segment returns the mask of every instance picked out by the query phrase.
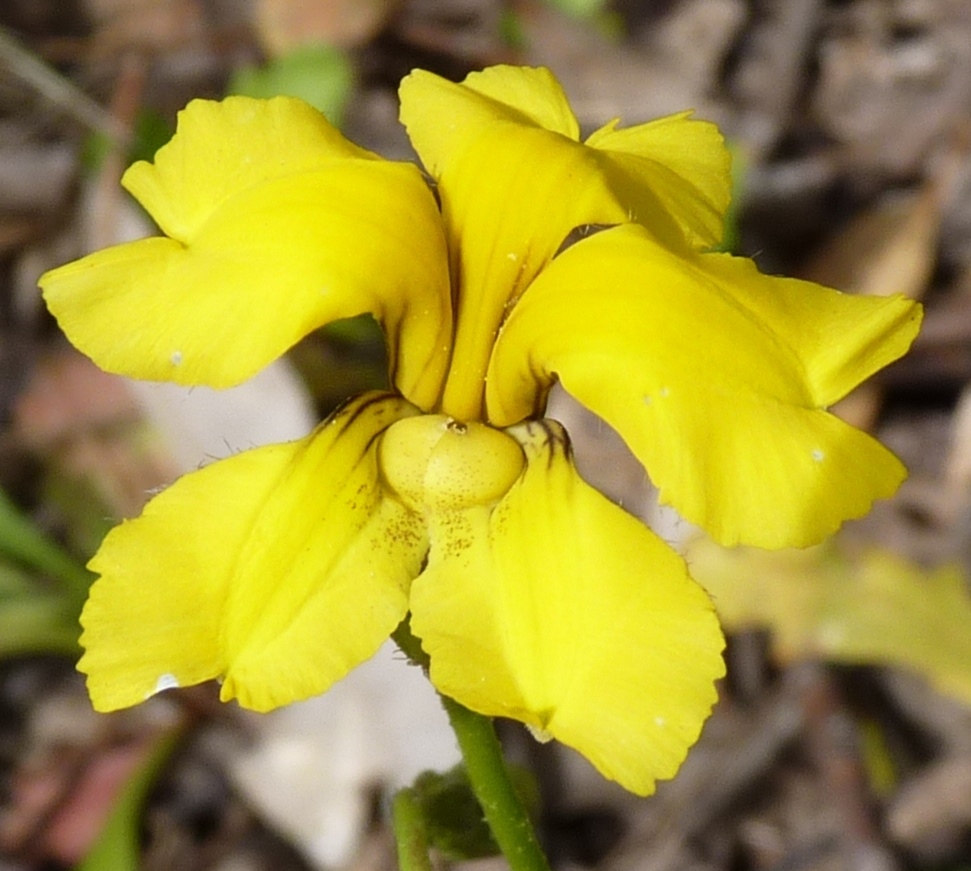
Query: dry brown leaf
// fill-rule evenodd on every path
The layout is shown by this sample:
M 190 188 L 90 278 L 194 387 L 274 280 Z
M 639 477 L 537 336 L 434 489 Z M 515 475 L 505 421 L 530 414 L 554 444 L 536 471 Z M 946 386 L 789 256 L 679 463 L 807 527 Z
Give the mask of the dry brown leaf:
M 954 118 L 966 111 L 971 63 L 968 5 L 961 1 L 894 3 L 866 0 L 834 6 L 828 3 L 825 25 L 817 28 L 815 51 L 818 67 L 808 109 L 822 129 L 841 144 L 841 150 L 851 170 L 861 167 L 902 178 L 919 171 L 929 148 L 951 128 Z
M 964 388 L 954 411 L 951 426 L 951 445 L 944 476 L 947 509 L 951 518 L 957 521 L 962 511 L 966 511 L 971 501 L 971 385 Z
M 102 372 L 91 361 L 74 351 L 64 351 L 52 355 L 39 364 L 14 407 L 14 432 L 18 441 L 48 464 L 54 473 L 74 482 L 81 482 L 113 516 L 132 516 L 140 510 L 150 492 L 174 479 L 176 471 L 160 438 L 144 419 L 127 380 Z
M 884 295 L 900 292 L 912 298 L 923 296 L 936 260 L 936 248 L 941 215 L 942 197 L 941 184 L 932 180 L 917 191 L 880 200 L 874 207 L 862 213 L 817 254 L 804 271 L 805 277 L 850 292 L 866 295 Z
M 941 172 L 916 192 L 880 201 L 875 207 L 862 213 L 816 255 L 804 272 L 805 278 L 846 291 L 866 295 L 887 295 L 900 292 L 914 299 L 923 298 L 937 258 L 937 245 L 944 195 L 953 182 L 953 172 Z M 860 428 L 871 429 L 879 412 L 881 393 L 879 386 L 869 382 L 838 404 L 834 410 L 843 419 Z
M 390 17 L 396 5 L 395 0 L 329 0 L 325 3 L 318 0 L 257 0 L 255 7 L 255 21 L 259 37 L 270 55 L 275 56 L 286 54 L 303 45 L 321 43 L 342 47 L 351 47 L 365 44 L 382 29 Z
M 205 45 L 207 27 L 204 11 L 199 0 L 127 0 L 98 0 L 96 11 L 96 27 L 91 49 L 92 58 L 109 57 L 132 51 L 141 51 L 154 55 Z
M 952 848 L 952 842 L 963 836 L 971 824 L 971 757 L 966 754 L 955 754 L 927 766 L 917 773 L 893 798 L 886 816 L 888 832 L 895 841 L 912 849 L 944 853 L 936 847 Z
M 711 594 L 727 632 L 755 629 L 770 629 L 773 653 L 783 663 L 814 657 L 843 663 L 897 666 L 919 673 L 940 691 L 971 705 L 971 598 L 964 575 L 957 567 L 945 566 L 929 572 L 889 552 L 872 550 L 852 559 L 830 544 L 802 551 L 725 550 L 704 539 L 692 543 L 687 556 L 694 576 Z

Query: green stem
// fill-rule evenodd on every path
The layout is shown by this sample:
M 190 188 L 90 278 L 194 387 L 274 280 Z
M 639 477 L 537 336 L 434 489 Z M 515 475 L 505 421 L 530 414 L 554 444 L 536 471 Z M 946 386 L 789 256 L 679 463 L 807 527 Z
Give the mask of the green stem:
M 509 777 L 502 751 L 491 719 L 471 711 L 443 694 L 442 701 L 458 740 L 470 782 L 495 839 L 513 871 L 549 871 L 549 865 L 536 837 L 531 821 Z
M 416 799 L 412 789 L 406 787 L 395 794 L 392 804 L 393 829 L 397 847 L 398 860 L 400 871 L 432 871 L 422 809 Z
M 473 791 L 481 806 L 493 835 L 513 871 L 549 871 L 549 865 L 536 837 L 531 821 L 510 779 L 503 754 L 491 719 L 471 711 L 452 699 L 439 694 L 456 735 Z M 405 620 L 392 636 L 405 654 L 413 661 L 428 669 L 428 658 Z

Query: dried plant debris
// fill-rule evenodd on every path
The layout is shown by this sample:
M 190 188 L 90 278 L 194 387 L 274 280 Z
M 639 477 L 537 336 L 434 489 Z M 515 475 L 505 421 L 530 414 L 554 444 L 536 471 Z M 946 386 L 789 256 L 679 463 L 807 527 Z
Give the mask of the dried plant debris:
M 888 665 L 918 672 L 941 691 L 971 706 L 971 594 L 966 577 L 957 566 L 945 566 L 928 572 L 892 554 L 874 550 L 853 558 L 842 555 L 833 545 L 801 551 L 770 552 L 751 550 L 725 551 L 699 539 L 688 550 L 694 574 L 711 593 L 724 625 L 730 632 L 763 629 L 771 634 L 773 654 L 783 663 L 814 659 L 856 664 Z

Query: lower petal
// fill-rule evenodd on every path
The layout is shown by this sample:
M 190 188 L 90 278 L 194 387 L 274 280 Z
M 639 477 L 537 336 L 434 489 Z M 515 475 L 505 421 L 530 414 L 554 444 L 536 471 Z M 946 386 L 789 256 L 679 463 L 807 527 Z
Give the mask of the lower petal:
M 186 476 L 151 501 L 141 516 L 112 530 L 89 566 L 100 575 L 82 614 L 84 655 L 80 661 L 95 708 L 106 711 L 138 703 L 159 690 L 225 677 L 221 697 L 261 711 L 320 693 L 375 652 L 405 614 L 408 583 L 417 574 L 427 546 L 418 517 L 385 495 L 378 482 L 375 442 L 378 435 L 392 423 L 417 412 L 407 402 L 386 394 L 367 394 L 347 404 L 304 440 L 247 451 Z
M 672 777 L 698 735 L 716 697 L 714 682 L 723 674 L 722 639 L 708 596 L 689 578 L 684 562 L 646 527 L 581 480 L 572 463 L 565 434 L 555 422 L 528 423 L 512 430 L 527 454 L 527 470 L 498 505 L 442 514 L 429 519 L 431 546 L 427 568 L 411 586 L 412 627 L 431 659 L 431 680 L 444 693 L 481 714 L 516 718 L 580 751 L 607 777 L 640 794 L 652 793 L 656 779 Z

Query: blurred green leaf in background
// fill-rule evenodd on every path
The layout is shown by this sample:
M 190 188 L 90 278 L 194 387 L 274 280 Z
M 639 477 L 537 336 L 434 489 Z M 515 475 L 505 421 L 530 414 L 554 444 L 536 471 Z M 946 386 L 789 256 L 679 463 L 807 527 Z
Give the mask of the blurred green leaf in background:
M 285 55 L 269 61 L 262 66 L 241 68 L 232 76 L 227 93 L 258 98 L 270 98 L 276 96 L 288 96 L 300 98 L 322 112 L 334 126 L 341 128 L 346 107 L 354 88 L 354 72 L 346 53 L 336 47 L 320 44 L 300 47 Z

